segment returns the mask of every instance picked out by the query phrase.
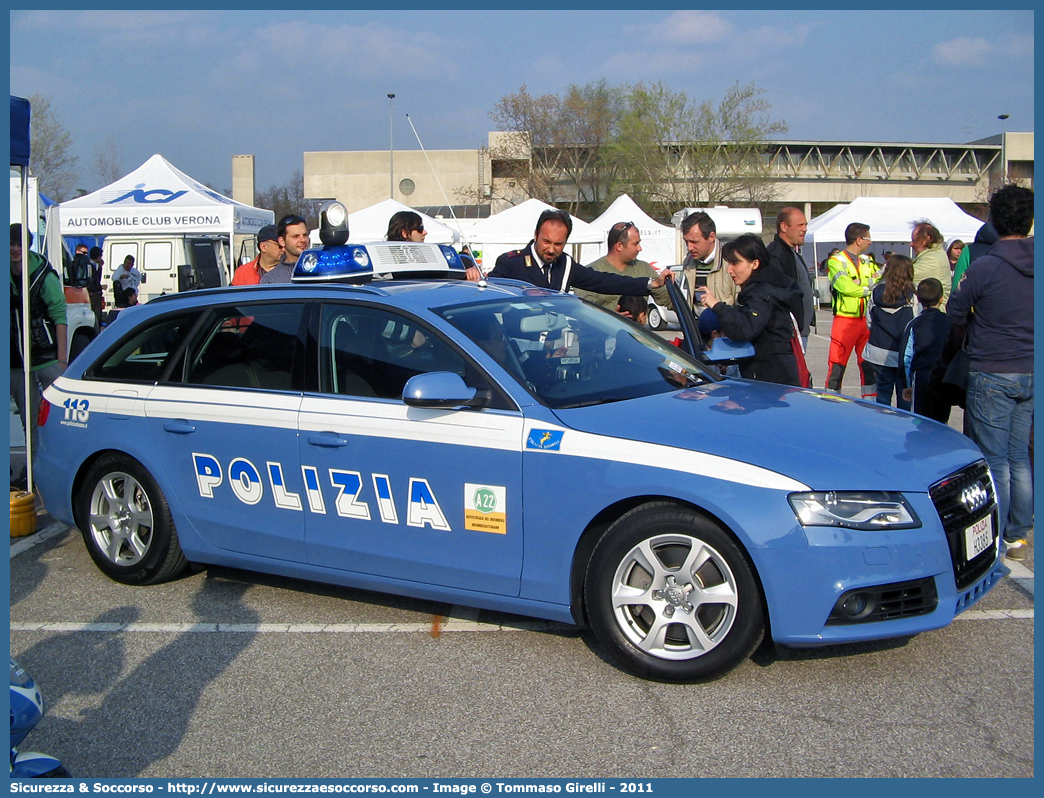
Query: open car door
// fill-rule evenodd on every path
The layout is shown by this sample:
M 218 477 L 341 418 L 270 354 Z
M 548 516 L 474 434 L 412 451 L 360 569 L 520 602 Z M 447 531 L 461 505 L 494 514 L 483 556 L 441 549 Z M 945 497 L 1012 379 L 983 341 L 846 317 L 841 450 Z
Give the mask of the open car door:
M 748 342 L 740 342 L 722 337 L 713 339 L 709 349 L 705 349 L 703 338 L 699 330 L 696 315 L 686 300 L 684 291 L 674 280 L 668 280 L 665 285 L 676 313 L 683 338 L 681 348 L 700 362 L 709 365 L 727 365 L 751 358 L 755 354 L 753 345 Z
M 684 292 L 675 280 L 666 280 L 665 287 L 670 297 L 677 318 L 683 341 L 680 347 L 698 361 L 706 363 L 702 338 L 699 332 L 696 316 L 686 299 Z

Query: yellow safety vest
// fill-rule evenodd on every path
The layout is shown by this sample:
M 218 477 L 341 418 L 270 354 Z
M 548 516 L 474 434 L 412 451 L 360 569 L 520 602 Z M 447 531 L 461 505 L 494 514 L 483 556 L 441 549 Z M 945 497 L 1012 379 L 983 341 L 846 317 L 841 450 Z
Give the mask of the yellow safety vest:
M 828 259 L 827 265 L 832 297 L 832 308 L 835 315 L 854 318 L 865 317 L 870 287 L 873 277 L 873 266 L 866 257 L 860 256 L 857 262 L 853 262 L 852 257 L 845 249 Z

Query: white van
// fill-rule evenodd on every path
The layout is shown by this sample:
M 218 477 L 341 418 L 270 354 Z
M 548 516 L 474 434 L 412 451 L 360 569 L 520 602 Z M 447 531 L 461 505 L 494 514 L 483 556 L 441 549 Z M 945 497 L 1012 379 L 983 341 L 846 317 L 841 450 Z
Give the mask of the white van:
M 104 265 L 102 279 L 107 308 L 113 308 L 112 273 L 121 267 L 127 255 L 133 255 L 135 267 L 143 274 L 138 299 L 141 304 L 156 296 L 198 288 L 227 286 L 231 281 L 228 237 L 219 235 L 106 235 L 103 245 Z

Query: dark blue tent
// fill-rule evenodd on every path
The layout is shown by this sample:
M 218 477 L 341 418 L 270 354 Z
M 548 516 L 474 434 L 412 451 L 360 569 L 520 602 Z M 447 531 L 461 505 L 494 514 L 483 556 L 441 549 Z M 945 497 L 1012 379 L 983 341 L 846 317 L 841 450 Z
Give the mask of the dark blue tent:
M 24 167 L 28 165 L 30 154 L 30 106 L 28 100 L 11 95 L 10 100 L 10 164 Z

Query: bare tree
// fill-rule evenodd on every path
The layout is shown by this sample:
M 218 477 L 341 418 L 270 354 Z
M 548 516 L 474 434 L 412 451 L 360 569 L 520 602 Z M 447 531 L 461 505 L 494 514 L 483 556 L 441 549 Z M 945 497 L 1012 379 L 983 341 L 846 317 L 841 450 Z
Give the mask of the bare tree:
M 530 196 L 565 207 L 574 212 L 582 205 L 597 205 L 602 202 L 613 165 L 604 159 L 604 149 L 613 137 L 620 112 L 620 90 L 602 80 L 582 86 L 570 85 L 563 98 L 553 95 L 531 96 L 524 84 L 518 92 L 502 97 L 490 115 L 501 130 L 517 135 L 500 139 L 500 143 L 490 149 L 495 178 L 509 177 L 523 182 Z
M 490 148 L 494 166 L 493 178 L 512 177 L 524 182 L 529 196 L 550 203 L 555 201 L 555 186 L 559 173 L 559 153 L 552 145 L 561 114 L 559 97 L 549 94 L 534 98 L 523 84 L 518 92 L 501 98 L 489 115 L 503 131 L 518 135 L 502 138 L 502 143 Z
M 734 84 L 716 107 L 709 101 L 697 103 L 657 82 L 649 88 L 639 83 L 627 93 L 618 136 L 611 147 L 621 186 L 665 215 L 680 207 L 728 203 L 757 204 L 772 200 L 774 183 L 768 171 L 766 154 L 768 136 L 787 132 L 785 123 L 769 119 L 769 104 L 760 97 L 764 93 L 753 84 Z
M 786 124 L 770 118 L 770 107 L 755 84 L 734 84 L 718 104 L 694 101 L 662 84 L 611 87 L 604 80 L 582 86 L 570 86 L 562 99 L 553 95 L 531 96 L 523 84 L 519 92 L 502 97 L 489 116 L 509 135 L 490 148 L 494 178 L 509 177 L 524 183 L 529 196 L 564 206 L 575 213 L 580 205 L 590 212 L 601 212 L 608 198 L 625 190 L 648 212 L 667 217 L 679 207 L 721 203 L 757 204 L 772 200 L 774 182 L 768 171 L 768 136 L 786 133 Z
M 555 146 L 561 150 L 560 169 L 575 194 L 576 201 L 570 209 L 575 212 L 581 203 L 586 203 L 600 211 L 606 192 L 612 181 L 615 165 L 606 155 L 606 151 L 617 132 L 621 108 L 621 90 L 609 86 L 604 79 L 581 87 L 570 86 L 561 105 L 561 117 L 556 132 Z
M 105 142 L 97 151 L 92 169 L 92 175 L 104 185 L 114 182 L 126 174 L 119 151 L 119 147 L 114 135 L 110 133 Z
M 297 169 L 285 183 L 272 186 L 256 195 L 255 202 L 256 207 L 272 210 L 277 221 L 285 215 L 292 214 L 303 217 L 307 222 L 310 229 L 315 229 L 318 225 L 321 202 L 304 198 L 304 180 L 302 171 Z
M 35 94 L 28 98 L 31 106 L 30 129 L 30 167 L 32 174 L 37 177 L 39 190 L 58 202 L 67 199 L 73 194 L 75 183 L 79 175 L 76 169 L 77 157 L 72 154 L 72 137 L 51 106 L 51 100 L 43 95 Z

